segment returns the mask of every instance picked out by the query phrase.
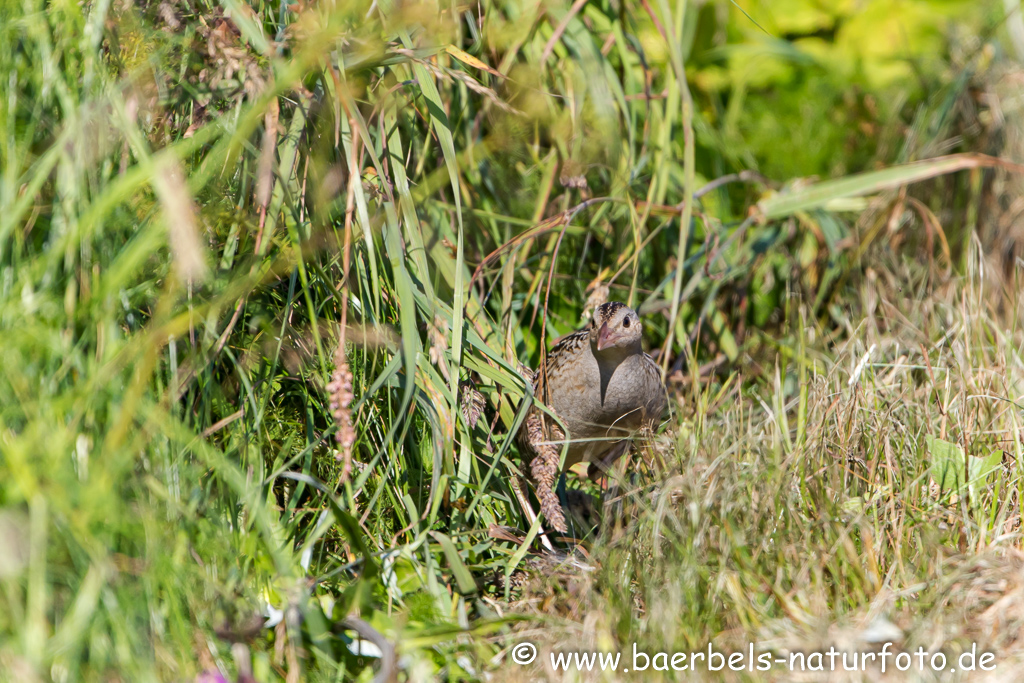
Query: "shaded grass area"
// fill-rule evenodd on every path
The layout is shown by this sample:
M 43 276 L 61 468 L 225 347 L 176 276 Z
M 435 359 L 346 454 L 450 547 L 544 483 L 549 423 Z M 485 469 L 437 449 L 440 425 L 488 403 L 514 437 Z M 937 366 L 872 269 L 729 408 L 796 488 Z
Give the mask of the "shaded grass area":
M 936 66 L 922 47 L 913 61 L 922 89 L 827 69 L 788 37 L 783 80 L 721 82 L 721 61 L 742 72 L 752 44 L 744 14 L 727 3 L 542 7 L 485 3 L 474 9 L 379 3 L 267 6 L 170 3 L 1 7 L 0 70 L 8 89 L 0 117 L 0 459 L 0 675 L 11 680 L 202 680 L 203 675 L 265 681 L 519 677 L 508 647 L 527 636 L 545 648 L 624 648 L 635 641 L 651 651 L 758 643 L 780 652 L 863 640 L 867 624 L 889 624 L 902 645 L 957 650 L 973 639 L 1008 662 L 1017 656 L 1021 354 L 1019 187 L 1009 165 L 974 155 L 931 161 L 938 153 L 981 152 L 1022 160 L 1012 86 L 1020 74 L 991 39 L 1004 19 L 995 5 L 973 15 L 985 40 L 948 38 L 952 57 Z M 581 557 L 564 564 L 547 556 L 512 492 L 520 466 L 512 440 L 530 398 L 517 364 L 533 365 L 554 338 L 576 327 L 590 297 L 628 301 L 642 312 L 650 349 L 664 365 L 676 406 L 607 498 L 600 534 L 580 523 Z M 770 149 L 742 132 L 790 125 L 744 108 L 805 80 L 812 93 L 874 88 L 821 138 L 831 151 L 795 149 L 775 164 L 735 148 Z M 797 164 L 802 172 L 865 172 L 821 184 L 757 173 Z M 851 128 L 875 133 L 837 166 L 822 160 L 844 154 Z M 814 21 L 833 21 L 839 51 L 846 19 L 817 14 Z M 906 57 L 874 55 L 864 63 L 891 67 Z M 573 496 L 601 491 L 571 482 Z

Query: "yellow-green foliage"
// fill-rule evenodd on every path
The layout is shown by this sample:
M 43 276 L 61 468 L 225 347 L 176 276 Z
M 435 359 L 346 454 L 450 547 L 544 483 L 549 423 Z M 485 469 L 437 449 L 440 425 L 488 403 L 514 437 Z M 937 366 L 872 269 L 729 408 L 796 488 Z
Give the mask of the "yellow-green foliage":
M 765 1 L 705 4 L 701 14 L 709 29 L 698 33 L 688 70 L 696 87 L 712 97 L 701 110 L 712 126 L 722 128 L 724 151 L 776 178 L 815 174 L 830 175 L 846 173 L 867 162 L 874 154 L 880 128 L 892 126 L 908 102 L 935 94 L 953 70 L 966 65 L 949 62 L 950 53 L 978 50 L 977 33 L 1001 19 L 999 3 L 951 2 L 947 0 L 880 0 L 821 2 L 814 0 Z M 726 23 L 719 20 L 723 5 L 729 4 Z M 652 52 L 652 58 L 664 60 L 663 52 Z M 790 154 L 774 153 L 783 144 Z M 648 34 L 652 45 L 657 44 L 657 34 Z M 718 34 L 728 36 L 725 41 L 715 41 Z

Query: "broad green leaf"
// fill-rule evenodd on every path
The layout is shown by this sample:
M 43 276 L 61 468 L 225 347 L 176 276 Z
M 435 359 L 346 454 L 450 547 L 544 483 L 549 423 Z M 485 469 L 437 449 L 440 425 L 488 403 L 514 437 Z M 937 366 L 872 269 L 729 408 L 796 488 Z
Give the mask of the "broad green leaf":
M 959 445 L 927 435 L 926 440 L 928 452 L 931 458 L 930 471 L 931 477 L 944 490 L 953 490 L 962 494 L 965 465 L 965 456 L 963 450 Z M 1002 451 L 995 449 L 984 457 L 970 457 L 966 459 L 968 482 L 971 488 L 985 484 L 990 475 L 1002 466 Z
M 964 452 L 957 444 L 928 435 L 926 439 L 927 452 L 930 458 L 930 476 L 939 486 L 942 491 L 951 490 L 961 492 L 964 481 Z

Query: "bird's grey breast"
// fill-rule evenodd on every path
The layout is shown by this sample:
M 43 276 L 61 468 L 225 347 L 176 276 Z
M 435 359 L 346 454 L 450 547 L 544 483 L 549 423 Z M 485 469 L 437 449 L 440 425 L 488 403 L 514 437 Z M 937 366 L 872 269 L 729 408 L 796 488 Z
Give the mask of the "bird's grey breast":
M 564 383 L 572 387 L 572 391 L 560 392 L 553 407 L 567 422 L 575 438 L 594 434 L 603 436 L 608 427 L 614 425 L 622 429 L 631 430 L 639 427 L 650 390 L 644 381 L 644 368 L 637 363 L 644 355 L 629 356 L 617 363 L 601 363 L 587 348 L 579 357 L 570 376 L 563 379 Z
M 652 391 L 650 372 L 645 366 L 648 361 L 644 353 L 629 356 L 616 365 L 602 368 L 602 398 L 600 410 L 611 422 L 618 422 L 624 426 L 638 427 Z

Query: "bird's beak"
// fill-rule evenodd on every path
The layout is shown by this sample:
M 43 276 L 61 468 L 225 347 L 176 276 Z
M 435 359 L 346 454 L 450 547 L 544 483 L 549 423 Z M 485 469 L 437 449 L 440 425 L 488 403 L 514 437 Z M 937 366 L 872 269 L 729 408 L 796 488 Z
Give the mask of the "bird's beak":
M 597 350 L 601 351 L 608 347 L 613 345 L 615 340 L 614 339 L 613 334 L 609 328 L 607 323 L 604 323 L 598 331 Z

